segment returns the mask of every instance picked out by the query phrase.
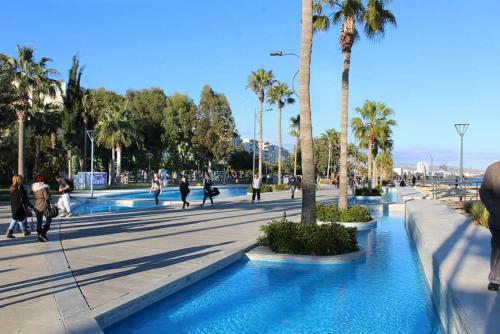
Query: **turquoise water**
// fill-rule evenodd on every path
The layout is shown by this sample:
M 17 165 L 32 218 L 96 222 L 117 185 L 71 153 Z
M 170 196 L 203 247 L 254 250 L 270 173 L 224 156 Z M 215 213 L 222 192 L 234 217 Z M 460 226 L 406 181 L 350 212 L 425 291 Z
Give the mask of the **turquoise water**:
M 94 200 L 89 200 L 87 203 L 83 203 L 73 208 L 72 213 L 80 215 L 130 210 L 135 209 L 145 209 L 155 207 L 154 195 L 148 191 L 139 192 L 117 195 L 110 195 Z M 219 188 L 220 192 L 218 196 L 214 197 L 214 202 L 221 198 L 226 198 L 246 195 L 247 187 L 228 187 L 226 188 Z M 177 201 L 181 201 L 181 197 L 178 189 L 168 189 L 163 191 L 159 197 L 160 205 L 164 205 L 169 204 L 163 202 Z M 187 199 L 189 201 L 199 201 L 203 200 L 203 189 L 192 189 Z
M 418 257 L 407 236 L 401 213 L 376 212 L 372 215 L 378 220 L 378 228 L 358 233 L 359 244 L 367 250 L 366 260 L 347 264 L 327 265 L 311 265 L 242 260 L 189 287 L 106 329 L 106 333 L 310 333 L 440 333 L 439 323 L 419 263 Z

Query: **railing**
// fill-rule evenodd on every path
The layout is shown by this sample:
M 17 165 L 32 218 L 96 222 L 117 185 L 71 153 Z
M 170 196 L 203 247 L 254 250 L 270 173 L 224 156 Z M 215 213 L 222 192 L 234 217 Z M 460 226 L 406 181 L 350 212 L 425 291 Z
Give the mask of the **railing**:
M 460 201 L 473 200 L 479 200 L 479 190 L 481 185 L 481 181 L 465 180 L 461 183 L 460 181 L 445 179 L 431 179 L 427 180 L 423 180 L 417 181 L 417 185 L 425 187 L 431 187 L 431 193 L 433 199 L 444 199 L 457 197 Z

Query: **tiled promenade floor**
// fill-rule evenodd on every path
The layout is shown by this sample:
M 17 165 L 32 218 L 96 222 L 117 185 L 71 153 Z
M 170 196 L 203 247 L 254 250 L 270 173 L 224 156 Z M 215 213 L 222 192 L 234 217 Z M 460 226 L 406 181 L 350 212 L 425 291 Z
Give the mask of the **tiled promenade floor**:
M 136 295 L 169 277 L 194 270 L 219 257 L 223 257 L 226 251 L 251 244 L 259 234 L 259 226 L 273 219 L 283 217 L 284 211 L 288 217 L 298 214 L 301 202 L 300 195 L 293 202 L 289 198 L 289 192 L 263 194 L 261 204 L 251 204 L 248 197 L 221 200 L 215 199 L 215 205 L 201 208 L 198 202 L 193 202 L 189 209 L 183 210 L 177 205 L 165 208 L 77 217 L 63 220 L 60 230 L 61 242 L 70 267 L 89 308 L 96 313 L 130 295 Z M 0 238 L 0 316 L 1 332 L 48 333 L 64 332 L 64 326 L 52 291 L 63 291 L 67 285 L 64 276 L 51 274 L 46 270 L 45 245 L 34 241 L 34 237 L 25 238 L 20 236 L 13 241 Z M 4 233 L 9 219 L 9 207 L 4 204 L 0 208 L 0 232 Z M 318 200 L 328 200 L 336 196 L 336 190 L 321 190 L 318 194 Z M 48 235 L 55 242 L 57 232 L 53 231 Z

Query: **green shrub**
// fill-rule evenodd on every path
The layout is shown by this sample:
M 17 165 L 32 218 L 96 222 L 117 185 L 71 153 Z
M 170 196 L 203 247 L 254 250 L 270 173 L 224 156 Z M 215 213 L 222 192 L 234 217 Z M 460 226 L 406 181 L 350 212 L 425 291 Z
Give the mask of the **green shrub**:
M 357 205 L 349 207 L 346 209 L 339 209 L 336 204 L 328 205 L 317 203 L 316 210 L 317 219 L 324 222 L 367 222 L 371 220 L 371 216 L 370 215 L 367 207 Z
M 273 184 L 272 187 L 273 191 L 281 191 L 290 190 L 290 186 L 287 184 Z
M 262 184 L 260 188 L 261 193 L 273 192 L 273 188 L 272 185 L 264 184 Z M 252 193 L 253 189 L 251 184 L 247 189 L 248 194 L 249 193 Z
M 464 204 L 464 210 L 468 213 L 469 213 L 472 219 L 479 224 L 488 227 L 489 213 L 484 206 L 481 201 L 469 201 Z
M 357 188 L 355 192 L 355 195 L 358 196 L 381 196 L 383 192 L 383 190 L 381 187 L 377 187 L 372 189 L 370 193 L 370 190 L 366 187 L 362 187 L 364 188 Z
M 356 251 L 359 249 L 357 244 L 356 233 L 356 228 L 348 228 L 336 223 L 320 225 L 304 224 L 283 220 L 279 221 L 273 221 L 268 224 L 261 226 L 261 231 L 265 234 L 257 239 L 259 245 L 269 247 L 273 252 L 290 254 L 311 255 L 338 255 Z

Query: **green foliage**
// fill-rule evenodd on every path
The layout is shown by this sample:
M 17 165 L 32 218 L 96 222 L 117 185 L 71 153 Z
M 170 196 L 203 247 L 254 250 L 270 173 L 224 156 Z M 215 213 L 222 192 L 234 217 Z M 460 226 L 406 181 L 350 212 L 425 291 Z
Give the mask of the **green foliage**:
M 469 201 L 464 204 L 464 208 L 466 212 L 470 214 L 471 218 L 477 223 L 483 226 L 488 228 L 489 213 L 481 201 Z
M 64 107 L 62 117 L 63 146 L 68 150 L 71 150 L 72 154 L 78 154 L 83 146 L 84 141 L 81 116 L 83 109 L 82 98 L 83 100 L 83 92 L 80 85 L 82 73 L 83 70 L 80 66 L 78 57 L 75 55 L 72 61 L 72 66 L 69 72 L 69 77 L 67 85 L 66 94 L 64 98 Z
M 274 192 L 275 191 L 283 191 L 290 190 L 290 186 L 287 184 L 272 184 L 271 186 Z
M 253 166 L 253 154 L 242 149 L 238 149 L 234 151 L 230 154 L 229 160 L 229 164 L 231 168 L 237 171 L 244 171 L 251 170 Z
M 373 188 L 371 191 L 366 187 L 362 187 L 364 188 L 357 188 L 355 194 L 357 196 L 381 196 L 383 193 L 383 189 L 380 187 Z
M 14 103 L 17 98 L 16 90 L 12 83 L 14 80 L 14 71 L 5 64 L 5 62 L 0 59 L 0 141 L 2 137 L 2 130 L 8 127 L 11 123 L 15 121 L 16 114 L 15 112 Z
M 317 219 L 324 222 L 367 222 L 372 219 L 367 208 L 364 206 L 352 206 L 345 209 L 339 209 L 336 204 L 328 205 L 317 203 L 316 207 L 316 211 Z
M 261 193 L 264 193 L 273 192 L 273 186 L 268 184 L 262 184 L 260 188 Z M 247 192 L 251 193 L 253 190 L 252 185 L 251 185 L 247 188 Z
M 337 223 L 319 225 L 296 223 L 284 220 L 279 221 L 273 221 L 268 224 L 261 227 L 261 231 L 265 234 L 259 237 L 257 241 L 259 245 L 268 247 L 274 252 L 278 253 L 322 256 L 343 254 L 357 251 L 359 249 L 357 243 L 355 228 L 347 228 Z

